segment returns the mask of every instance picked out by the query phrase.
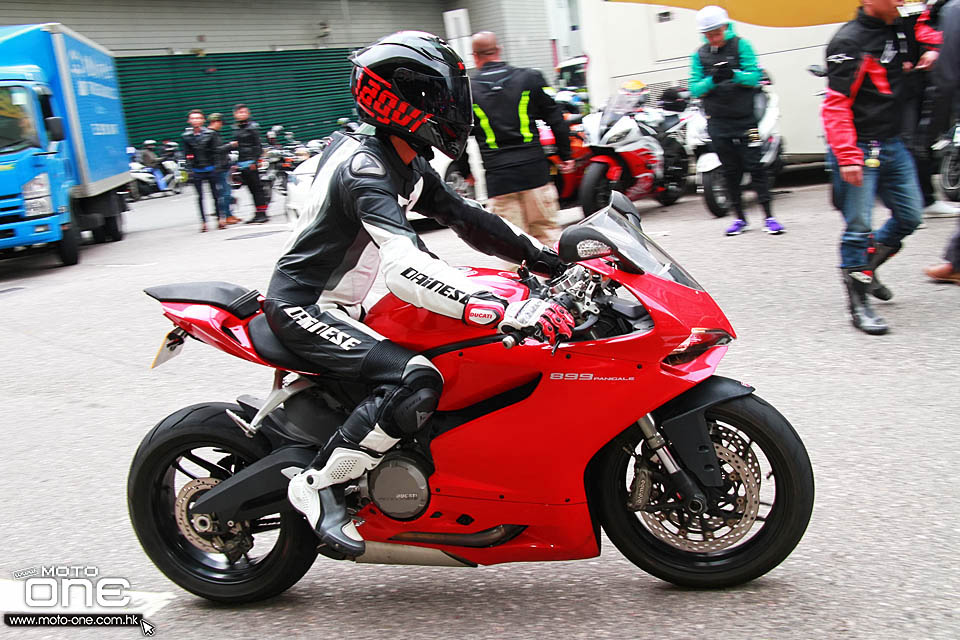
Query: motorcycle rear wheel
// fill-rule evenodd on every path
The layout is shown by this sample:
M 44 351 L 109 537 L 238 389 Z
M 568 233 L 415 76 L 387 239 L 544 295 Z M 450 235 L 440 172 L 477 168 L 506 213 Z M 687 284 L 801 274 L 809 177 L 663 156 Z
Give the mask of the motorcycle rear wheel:
M 950 148 L 943 156 L 941 163 L 939 179 L 941 188 L 946 196 L 952 201 L 960 201 L 960 152 L 955 148 Z
M 635 451 L 642 451 L 640 429 L 630 430 L 609 447 L 600 480 L 602 492 L 599 508 L 603 530 L 626 558 L 648 573 L 676 585 L 699 588 L 721 588 L 742 584 L 763 575 L 779 565 L 799 543 L 811 516 L 814 498 L 814 483 L 811 465 L 803 444 L 787 420 L 769 404 L 754 395 L 737 398 L 708 409 L 706 415 L 725 480 L 724 490 L 707 491 L 713 514 L 697 519 L 680 512 L 677 501 L 665 493 L 657 494 L 657 469 L 653 468 L 653 490 L 644 508 L 637 512 L 628 507 L 631 484 L 628 480 L 637 460 Z M 654 508 L 660 505 L 673 506 L 674 510 Z
M 186 590 L 213 601 L 236 603 L 259 601 L 277 595 L 296 583 L 311 567 L 317 555 L 317 538 L 303 517 L 291 510 L 250 521 L 238 522 L 228 535 L 213 538 L 195 529 L 188 531 L 183 528 L 193 526 L 189 518 L 178 518 L 178 513 L 203 493 L 190 487 L 216 484 L 269 453 L 271 445 L 262 434 L 249 439 L 226 414 L 224 410 L 242 411 L 235 404 L 207 403 L 182 409 L 163 420 L 145 436 L 133 460 L 128 479 L 128 507 L 133 527 L 147 555 L 168 578 Z M 239 557 L 216 551 L 248 535 L 253 545 Z
M 702 178 L 704 199 L 708 209 L 712 215 L 719 218 L 728 215 L 729 211 L 729 207 L 728 198 L 726 190 L 726 181 L 720 167 L 710 171 L 703 173 Z

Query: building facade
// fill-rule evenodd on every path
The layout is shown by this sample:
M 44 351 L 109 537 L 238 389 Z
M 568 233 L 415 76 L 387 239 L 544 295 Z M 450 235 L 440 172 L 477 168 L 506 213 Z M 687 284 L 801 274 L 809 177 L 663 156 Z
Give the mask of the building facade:
M 548 9 L 555 0 L 521 3 L 505 0 L 286 0 L 280 4 L 256 1 L 167 0 L 163 2 L 135 3 L 110 0 L 82 3 L 66 0 L 6 0 L 0 4 L 0 25 L 60 22 L 115 52 L 130 140 L 137 147 L 146 138 L 177 139 L 186 125 L 186 112 L 193 108 L 224 113 L 229 124 L 233 104 L 247 103 L 263 130 L 279 124 L 303 140 L 324 136 L 337 127 L 337 118 L 354 116 L 352 99 L 349 94 L 350 52 L 386 34 L 402 29 L 424 30 L 447 37 L 443 13 L 466 8 L 471 31 L 490 30 L 499 35 L 506 59 L 513 64 L 542 68 L 549 81 L 553 76 L 554 55 Z

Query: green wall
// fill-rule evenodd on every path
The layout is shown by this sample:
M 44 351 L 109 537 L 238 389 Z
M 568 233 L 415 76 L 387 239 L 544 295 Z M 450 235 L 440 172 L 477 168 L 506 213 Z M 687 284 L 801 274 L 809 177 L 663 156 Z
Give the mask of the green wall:
M 300 141 L 323 137 L 337 128 L 337 118 L 353 115 L 354 104 L 349 90 L 350 64 L 348 57 L 351 49 L 336 49 L 279 51 L 197 55 L 177 55 L 116 58 L 127 127 L 132 145 L 139 148 L 146 138 L 180 140 L 189 109 L 200 108 L 207 114 L 218 111 L 224 114 L 225 124 L 223 131 L 229 139 L 233 105 L 242 102 L 248 105 L 264 133 L 273 125 L 279 124 L 294 132 Z

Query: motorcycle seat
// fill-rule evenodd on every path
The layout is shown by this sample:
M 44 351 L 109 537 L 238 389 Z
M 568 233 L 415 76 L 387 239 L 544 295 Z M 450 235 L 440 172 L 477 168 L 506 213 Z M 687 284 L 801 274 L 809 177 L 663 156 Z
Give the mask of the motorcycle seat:
M 249 318 L 260 310 L 259 298 L 259 292 L 237 285 L 224 282 L 212 281 L 210 282 L 195 282 L 156 286 L 144 289 L 144 293 L 161 302 L 173 302 L 205 304 L 220 308 L 241 319 Z
M 285 369 L 320 374 L 325 373 L 319 366 L 303 359 L 287 349 L 279 340 L 270 327 L 265 314 L 260 314 L 251 320 L 248 325 L 248 332 L 255 351 L 265 360 L 276 366 Z

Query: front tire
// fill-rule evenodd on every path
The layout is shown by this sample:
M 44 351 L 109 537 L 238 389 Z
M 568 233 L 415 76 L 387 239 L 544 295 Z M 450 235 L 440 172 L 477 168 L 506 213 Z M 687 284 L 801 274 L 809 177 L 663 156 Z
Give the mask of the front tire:
M 721 168 L 717 168 L 707 172 L 702 175 L 703 190 L 704 201 L 711 214 L 718 218 L 728 215 L 729 209 L 729 205 L 726 187 L 726 182 L 722 172 Z
M 955 147 L 950 147 L 944 155 L 941 163 L 939 179 L 941 188 L 946 196 L 952 201 L 960 201 L 960 151 Z
M 607 178 L 608 167 L 605 163 L 594 162 L 587 167 L 579 190 L 580 203 L 585 217 L 590 215 L 609 204 L 612 193 L 615 189 L 616 185 Z
M 664 475 L 658 461 L 651 461 L 638 428 L 631 429 L 610 444 L 598 480 L 601 524 L 611 541 L 631 562 L 650 574 L 679 586 L 702 588 L 722 588 L 744 583 L 767 573 L 782 562 L 798 544 L 810 520 L 814 497 L 814 483 L 811 465 L 804 446 L 788 421 L 769 404 L 752 394 L 709 408 L 705 414 L 723 471 L 724 488 L 707 490 L 711 506 L 705 517 L 687 516 L 662 480 Z M 647 486 L 647 501 L 637 510 L 628 506 L 640 467 L 642 475 L 651 470 Z
M 128 507 L 133 527 L 147 555 L 168 578 L 186 590 L 213 601 L 236 603 L 259 601 L 279 594 L 297 582 L 311 567 L 317 555 L 317 538 L 303 517 L 292 510 L 251 521 L 240 522 L 226 535 L 211 539 L 199 531 L 183 529 L 192 525 L 177 516 L 185 501 L 192 503 L 202 493 L 191 493 L 198 483 L 220 481 L 269 453 L 270 445 L 264 435 L 247 438 L 227 415 L 225 410 L 242 411 L 234 404 L 210 403 L 187 407 L 164 419 L 143 440 L 133 460 L 128 480 Z M 226 553 L 218 552 L 232 543 L 243 542 L 248 535 L 251 547 L 237 557 L 237 544 Z M 261 555 L 257 555 L 260 541 L 270 548 Z
M 60 260 L 64 266 L 71 266 L 79 263 L 80 232 L 79 227 L 74 217 L 71 217 L 71 223 L 67 229 L 63 230 L 63 234 L 61 240 L 56 243 L 56 250 Z

